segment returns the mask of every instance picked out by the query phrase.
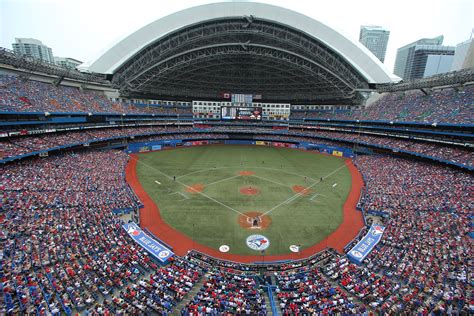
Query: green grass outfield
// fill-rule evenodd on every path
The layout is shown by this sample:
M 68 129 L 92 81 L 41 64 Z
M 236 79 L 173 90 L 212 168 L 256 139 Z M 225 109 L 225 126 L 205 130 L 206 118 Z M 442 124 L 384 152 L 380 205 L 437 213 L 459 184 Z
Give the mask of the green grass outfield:
M 259 253 L 247 247 L 245 240 L 251 234 L 262 234 L 270 240 L 270 246 L 266 251 L 267 255 L 288 254 L 290 245 L 301 245 L 302 249 L 322 241 L 342 223 L 343 215 L 343 205 L 349 193 L 351 185 L 351 175 L 343 160 L 335 157 L 292 149 L 258 146 L 247 146 L 221 145 L 192 147 L 141 154 L 137 165 L 137 175 L 142 186 L 159 207 L 162 217 L 168 224 L 197 242 L 216 249 L 223 244 L 230 246 L 230 253 L 245 255 L 255 255 Z M 267 213 L 272 222 L 266 230 L 252 230 L 241 227 L 238 222 L 239 214 L 252 211 Z M 304 195 L 298 195 L 291 189 L 295 184 L 311 188 L 311 193 Z M 201 194 L 188 192 L 186 186 L 202 183 L 205 187 Z M 240 193 L 240 188 L 249 186 L 259 189 L 258 195 L 244 195 Z M 240 176 L 239 171 L 254 171 L 256 175 Z M 326 178 L 320 183 L 321 176 Z

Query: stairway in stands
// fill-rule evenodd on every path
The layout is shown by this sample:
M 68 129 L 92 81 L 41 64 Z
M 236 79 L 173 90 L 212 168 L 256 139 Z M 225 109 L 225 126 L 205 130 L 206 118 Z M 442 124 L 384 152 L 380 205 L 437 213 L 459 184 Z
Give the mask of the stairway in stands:
M 266 304 L 266 315 L 272 315 L 272 312 L 270 304 L 270 299 L 266 290 L 263 290 Z M 281 314 L 278 308 L 277 309 L 277 315 L 281 315 Z
M 260 288 L 263 290 L 265 299 L 266 301 L 266 309 L 267 315 L 281 315 L 281 311 L 279 308 L 278 300 L 274 292 L 272 290 L 273 301 L 275 305 L 276 309 L 276 313 L 272 313 L 271 303 L 271 299 L 270 299 L 268 291 L 267 286 L 273 286 L 277 285 L 275 276 L 272 274 L 270 274 L 266 276 L 267 277 L 260 275 L 260 280 L 264 281 L 259 284 L 265 285 Z

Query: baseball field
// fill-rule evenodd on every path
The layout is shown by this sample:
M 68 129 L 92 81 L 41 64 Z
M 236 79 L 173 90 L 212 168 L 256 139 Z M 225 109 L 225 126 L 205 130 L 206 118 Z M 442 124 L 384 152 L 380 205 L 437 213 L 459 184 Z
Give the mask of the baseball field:
M 158 207 L 162 219 L 173 228 L 200 244 L 216 249 L 224 245 L 228 248 L 229 253 L 243 255 L 259 255 L 259 251 L 250 248 L 246 241 L 250 235 L 263 235 L 268 243 L 265 254 L 272 255 L 289 254 L 291 245 L 296 245 L 302 250 L 310 246 L 321 242 L 341 224 L 343 219 L 343 206 L 351 187 L 351 175 L 343 159 L 327 155 L 293 149 L 259 146 L 198 146 L 140 154 L 136 166 L 137 177 L 142 187 Z

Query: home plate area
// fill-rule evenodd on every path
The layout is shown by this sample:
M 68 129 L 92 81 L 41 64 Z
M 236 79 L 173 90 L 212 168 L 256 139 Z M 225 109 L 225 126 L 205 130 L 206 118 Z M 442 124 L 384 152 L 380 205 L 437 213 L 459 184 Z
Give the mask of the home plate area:
M 242 215 L 239 215 L 238 220 L 239 225 L 244 228 L 246 229 L 253 230 L 265 230 L 270 225 L 272 221 L 270 216 L 268 215 L 263 215 L 263 213 L 259 212 L 247 212 Z

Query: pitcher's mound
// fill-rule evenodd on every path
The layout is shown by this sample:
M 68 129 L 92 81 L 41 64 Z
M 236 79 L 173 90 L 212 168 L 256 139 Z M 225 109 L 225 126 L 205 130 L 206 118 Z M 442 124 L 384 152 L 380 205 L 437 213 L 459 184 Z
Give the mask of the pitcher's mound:
M 299 193 L 303 195 L 307 195 L 311 193 L 313 189 L 309 188 L 299 185 L 294 185 L 292 188 L 292 189 L 295 193 Z
M 260 212 L 248 212 L 243 215 L 239 215 L 238 220 L 239 225 L 244 228 L 251 230 L 263 230 L 267 228 L 271 223 L 271 217 L 267 215 L 262 215 L 262 213 Z
M 186 191 L 192 193 L 199 193 L 203 191 L 205 187 L 204 184 L 198 183 L 196 184 L 194 184 L 186 188 Z
M 240 170 L 239 175 L 244 176 L 250 176 L 255 174 L 255 172 L 251 171 L 241 171 Z
M 244 187 L 240 188 L 240 193 L 246 195 L 255 195 L 259 193 L 260 192 L 258 188 L 249 186 L 250 187 Z

